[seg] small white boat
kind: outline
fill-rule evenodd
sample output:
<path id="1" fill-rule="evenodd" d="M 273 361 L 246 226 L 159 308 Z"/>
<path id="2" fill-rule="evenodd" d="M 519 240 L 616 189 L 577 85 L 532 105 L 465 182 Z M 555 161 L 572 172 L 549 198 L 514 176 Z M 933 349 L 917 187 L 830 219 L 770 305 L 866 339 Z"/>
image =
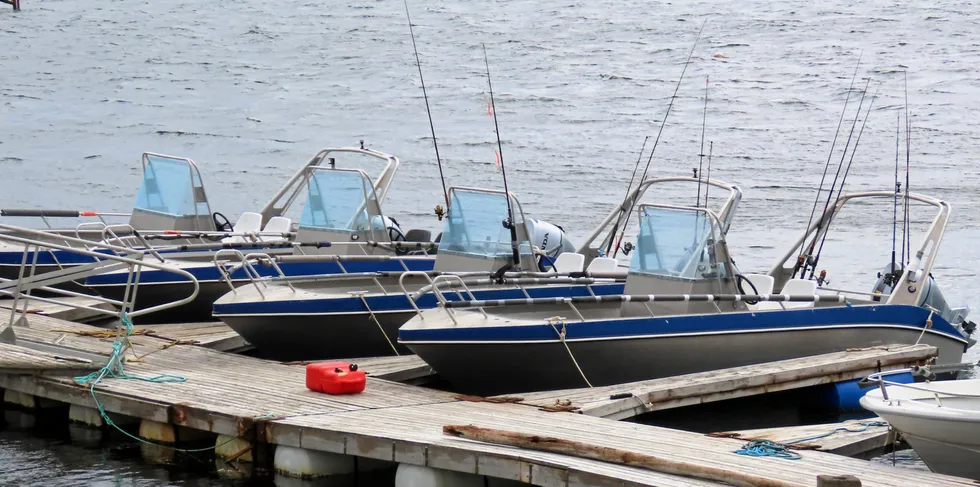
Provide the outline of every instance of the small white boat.
<path id="1" fill-rule="evenodd" d="M 869 376 L 868 381 L 876 382 L 880 387 L 869 392 L 859 400 L 863 407 L 879 415 L 898 431 L 926 464 L 934 472 L 980 480 L 980 379 L 939 381 L 908 384 L 900 384 L 882 379 L 880 374 Z"/>

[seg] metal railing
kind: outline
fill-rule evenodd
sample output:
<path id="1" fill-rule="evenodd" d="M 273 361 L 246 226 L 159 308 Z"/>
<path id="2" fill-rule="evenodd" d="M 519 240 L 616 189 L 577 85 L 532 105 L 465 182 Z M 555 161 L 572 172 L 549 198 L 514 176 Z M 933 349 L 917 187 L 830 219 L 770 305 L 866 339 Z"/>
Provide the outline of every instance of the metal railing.
<path id="1" fill-rule="evenodd" d="M 914 384 L 907 384 L 885 380 L 883 376 L 910 373 L 914 376 L 929 379 L 935 379 L 937 373 L 955 372 L 972 368 L 980 364 L 969 363 L 918 366 L 902 369 L 886 371 L 872 374 L 859 382 L 860 388 L 878 386 L 882 394 L 883 400 L 890 401 L 886 386 L 891 386 L 929 393 L 939 407 L 944 407 L 939 396 L 950 397 L 980 398 L 979 394 L 968 394 L 943 391 L 933 389 Z M 968 410 L 975 413 L 975 409 Z"/>
<path id="2" fill-rule="evenodd" d="M 54 233 L 0 224 L 0 241 L 13 243 L 24 246 L 17 279 L 0 279 L 0 296 L 13 297 L 8 329 L 26 317 L 30 300 L 86 310 L 93 313 L 120 318 L 124 316 L 136 317 L 180 306 L 191 302 L 198 296 L 199 284 L 194 275 L 184 270 L 167 266 L 162 263 L 143 259 L 150 252 L 66 236 L 59 237 L 67 241 L 63 244 L 50 241 Z M 183 276 L 193 288 L 186 297 L 142 309 L 135 309 L 140 274 L 143 268 L 162 270 Z M 92 275 L 128 269 L 124 297 L 120 300 L 86 294 L 54 286 L 71 282 L 77 282 Z M 69 266 L 61 266 L 58 270 L 38 273 L 38 256 L 43 252 L 50 252 L 55 250 L 93 257 L 93 262 Z M 86 305 L 50 297 L 32 295 L 35 290 L 62 296 L 83 298 L 112 305 L 111 310 Z M 18 310 L 21 314 L 21 320 L 17 320 Z"/>

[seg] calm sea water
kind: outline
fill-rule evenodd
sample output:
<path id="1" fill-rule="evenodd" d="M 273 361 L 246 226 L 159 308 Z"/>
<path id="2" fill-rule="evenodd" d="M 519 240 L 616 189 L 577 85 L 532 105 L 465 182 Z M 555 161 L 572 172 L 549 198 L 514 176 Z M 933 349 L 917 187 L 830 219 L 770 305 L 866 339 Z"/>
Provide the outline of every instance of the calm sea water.
<path id="1" fill-rule="evenodd" d="M 977 276 L 980 198 L 978 153 L 980 43 L 975 35 L 980 8 L 972 2 L 661 2 L 518 0 L 451 2 L 413 0 L 414 23 L 449 185 L 500 187 L 481 46 L 486 45 L 493 76 L 504 156 L 512 186 L 528 214 L 561 224 L 579 239 L 621 199 L 643 137 L 656 133 L 701 21 L 708 20 L 650 168 L 653 175 L 689 175 L 699 160 L 705 78 L 709 78 L 705 139 L 713 143 L 711 176 L 739 184 L 746 195 L 728 240 L 739 264 L 744 270 L 767 269 L 805 225 L 856 62 L 861 57 L 860 77 L 872 76 L 871 90 L 880 89 L 847 180 L 849 190 L 889 190 L 893 185 L 896 115 L 904 109 L 906 67 L 911 118 L 911 188 L 952 203 L 953 213 L 934 273 L 952 303 L 979 307 Z M 0 207 L 34 207 L 129 211 L 139 182 L 139 154 L 150 151 L 189 156 L 200 164 L 213 208 L 231 216 L 260 207 L 301 163 L 324 147 L 364 144 L 402 156 L 404 163 L 385 208 L 407 227 L 437 227 L 430 210 L 442 197 L 402 3 L 394 2 L 136 1 L 91 2 L 24 0 L 24 12 L 0 11 Z M 0 473 L 0 483 L 74 485 L 80 468 L 90 483 L 137 485 L 162 483 L 153 470 L 101 459 L 106 455 L 4 433 L 0 435 L 0 457 L 37 474 Z M 825 262 L 832 278 L 870 289 L 891 248 L 890 211 L 855 212 L 830 236 Z M 846 128 L 850 127 L 858 92 L 852 92 Z M 73 451 L 57 463 L 49 457 L 59 451 Z"/>

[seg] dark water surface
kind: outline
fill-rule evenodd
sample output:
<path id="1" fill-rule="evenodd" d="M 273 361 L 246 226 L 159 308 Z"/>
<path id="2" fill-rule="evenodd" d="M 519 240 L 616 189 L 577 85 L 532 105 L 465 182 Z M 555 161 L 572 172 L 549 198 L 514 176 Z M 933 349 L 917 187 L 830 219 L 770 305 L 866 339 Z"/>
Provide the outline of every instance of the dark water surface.
<path id="1" fill-rule="evenodd" d="M 908 93 L 912 122 L 912 189 L 950 201 L 953 213 L 934 273 L 952 304 L 979 305 L 976 265 L 980 262 L 978 132 L 980 41 L 976 35 L 980 7 L 971 2 L 661 2 L 518 0 L 447 2 L 420 0 L 411 5 L 449 185 L 499 187 L 492 121 L 488 116 L 481 43 L 489 49 L 505 161 L 526 213 L 561 224 L 579 239 L 620 200 L 643 137 L 655 134 L 700 22 L 709 19 L 653 161 L 652 175 L 689 175 L 699 158 L 704 79 L 710 76 L 706 139 L 713 141 L 712 176 L 739 184 L 746 194 L 729 238 L 733 253 L 743 270 L 767 269 L 805 225 L 858 55 L 863 55 L 861 74 L 882 83 L 847 182 L 850 190 L 889 190 L 893 185 L 896 115 L 904 106 L 903 71 L 908 66 Z M 200 164 L 213 208 L 232 216 L 261 206 L 296 168 L 320 148 L 358 143 L 401 156 L 405 162 L 385 206 L 406 227 L 436 227 L 430 209 L 442 199 L 402 2 L 112 1 L 25 0 L 20 14 L 0 8 L 0 207 L 39 207 L 129 211 L 139 180 L 139 156 L 144 150 L 188 156 Z M 196 480 L 159 478 L 155 469 L 112 460 L 112 455 L 1 433 L 0 462 L 20 467 L 0 472 L 1 484 L 210 485 L 209 476 Z M 833 279 L 870 289 L 891 248 L 890 211 L 853 214 L 831 235 L 824 261 Z"/>

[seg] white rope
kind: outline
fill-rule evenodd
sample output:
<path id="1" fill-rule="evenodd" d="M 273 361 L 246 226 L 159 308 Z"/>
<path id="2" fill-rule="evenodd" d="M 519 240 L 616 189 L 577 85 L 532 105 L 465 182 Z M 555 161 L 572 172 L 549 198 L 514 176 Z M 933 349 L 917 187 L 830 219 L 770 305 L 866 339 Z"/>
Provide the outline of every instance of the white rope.
<path id="1" fill-rule="evenodd" d="M 593 386 L 584 373 L 567 343 L 565 337 L 567 329 L 566 324 L 563 317 L 556 316 L 548 319 L 547 321 L 559 337 L 574 365 L 589 388 L 593 388 Z M 556 322 L 560 322 L 562 326 L 561 332 L 555 326 Z"/>
<path id="2" fill-rule="evenodd" d="M 372 320 L 374 321 L 396 356 L 400 356 L 400 354 L 395 346 L 385 331 L 368 304 L 363 294 L 359 294 L 359 296 L 366 309 L 367 309 Z"/>

